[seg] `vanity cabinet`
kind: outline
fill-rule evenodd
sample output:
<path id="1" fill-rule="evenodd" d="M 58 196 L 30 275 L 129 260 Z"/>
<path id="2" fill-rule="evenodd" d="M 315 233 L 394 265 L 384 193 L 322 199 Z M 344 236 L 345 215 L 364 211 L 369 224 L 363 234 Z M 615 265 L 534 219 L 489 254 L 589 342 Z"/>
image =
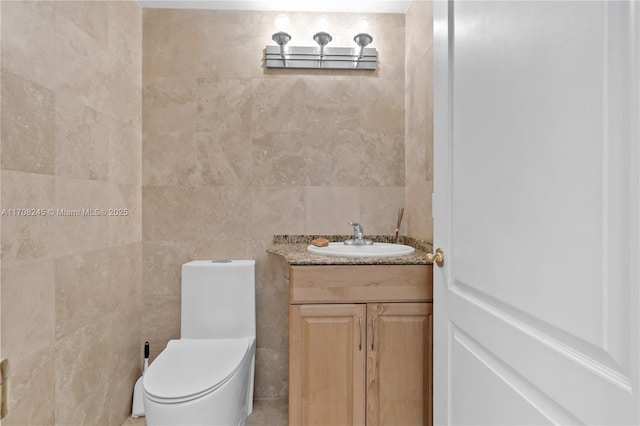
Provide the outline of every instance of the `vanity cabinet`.
<path id="1" fill-rule="evenodd" d="M 355 266 L 290 266 L 290 279 L 289 418 L 289 425 L 366 425 L 370 426 L 431 425 L 432 359 L 432 296 L 431 265 L 359 265 Z"/>

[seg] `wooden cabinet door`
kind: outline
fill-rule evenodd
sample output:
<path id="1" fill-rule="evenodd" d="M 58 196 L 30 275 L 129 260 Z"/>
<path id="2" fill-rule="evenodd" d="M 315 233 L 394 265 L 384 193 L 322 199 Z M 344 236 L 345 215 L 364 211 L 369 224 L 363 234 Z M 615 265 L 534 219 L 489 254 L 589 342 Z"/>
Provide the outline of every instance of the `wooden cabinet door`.
<path id="1" fill-rule="evenodd" d="M 431 368 L 432 362 L 432 303 L 385 303 L 367 305 L 368 332 L 367 351 L 367 426 L 416 426 L 430 425 L 432 420 L 431 408 L 432 402 Z"/>
<path id="2" fill-rule="evenodd" d="M 289 424 L 307 426 L 332 426 L 365 425 L 365 382 L 366 304 L 341 304 L 339 305 L 290 305 L 290 355 Z"/>

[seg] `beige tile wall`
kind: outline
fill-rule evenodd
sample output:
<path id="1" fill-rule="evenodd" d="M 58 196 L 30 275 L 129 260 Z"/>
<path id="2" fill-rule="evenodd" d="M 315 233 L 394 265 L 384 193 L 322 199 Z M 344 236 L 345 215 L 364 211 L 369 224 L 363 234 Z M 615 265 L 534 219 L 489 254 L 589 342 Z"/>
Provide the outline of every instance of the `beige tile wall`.
<path id="1" fill-rule="evenodd" d="M 1 232 L 2 262 L 1 314 L 2 352 L 12 363 L 10 410 L 2 425 L 84 424 L 119 425 L 130 413 L 131 393 L 141 368 L 142 210 L 141 169 L 142 165 L 141 120 L 141 11 L 135 1 L 10 2 L 1 2 L 2 73 L 1 82 L 1 196 L 3 209 L 33 208 L 40 209 L 129 208 L 127 217 L 66 217 L 51 215 L 31 217 L 3 215 Z"/>
<path id="2" fill-rule="evenodd" d="M 432 3 L 428 1 L 413 0 L 406 14 L 406 45 L 405 76 L 406 80 L 405 115 L 405 156 L 406 160 L 405 193 L 408 235 L 429 240 L 433 240 L 433 229 L 431 197 L 433 190 L 433 89 L 432 85 L 433 53 L 433 36 Z"/>
<path id="3" fill-rule="evenodd" d="M 401 15 L 366 15 L 380 59 L 378 72 L 266 70 L 262 66 L 263 50 L 271 41 L 276 13 L 262 12 L 143 10 L 143 258 L 144 294 L 143 336 L 151 341 L 152 356 L 156 356 L 171 338 L 179 337 L 180 299 L 180 264 L 194 258 L 255 258 L 257 262 L 257 356 L 255 397 L 260 398 L 287 398 L 288 317 L 288 288 L 283 276 L 284 267 L 277 257 L 269 258 L 265 252 L 275 233 L 349 233 L 348 220 L 361 221 L 366 233 L 393 233 L 398 209 L 405 204 L 405 18 Z M 359 14 L 328 14 L 335 46 L 353 46 Z M 314 45 L 313 28 L 318 13 L 290 13 L 292 45 Z"/>

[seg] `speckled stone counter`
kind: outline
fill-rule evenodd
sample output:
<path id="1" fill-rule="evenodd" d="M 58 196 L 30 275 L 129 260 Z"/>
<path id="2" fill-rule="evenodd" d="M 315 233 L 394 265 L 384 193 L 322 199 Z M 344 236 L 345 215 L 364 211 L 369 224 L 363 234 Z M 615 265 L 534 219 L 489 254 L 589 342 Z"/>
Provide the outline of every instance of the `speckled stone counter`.
<path id="1" fill-rule="evenodd" d="M 321 237 L 333 242 L 342 241 L 353 237 L 349 235 L 274 235 L 274 243 L 266 252 L 281 256 L 291 265 L 411 265 L 432 264 L 427 259 L 427 253 L 432 251 L 432 243 L 404 236 L 400 237 L 398 243 L 408 245 L 417 249 L 414 255 L 397 257 L 353 258 L 316 255 L 307 252 L 307 247 L 312 240 Z M 368 235 L 364 237 L 377 242 L 391 243 L 394 237 L 387 235 Z"/>

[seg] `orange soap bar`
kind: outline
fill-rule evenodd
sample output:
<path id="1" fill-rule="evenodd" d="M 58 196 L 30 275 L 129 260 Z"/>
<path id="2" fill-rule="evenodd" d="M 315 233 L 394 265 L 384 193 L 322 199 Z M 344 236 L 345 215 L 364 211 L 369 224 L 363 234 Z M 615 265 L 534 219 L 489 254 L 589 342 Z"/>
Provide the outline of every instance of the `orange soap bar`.
<path id="1" fill-rule="evenodd" d="M 311 244 L 318 247 L 327 247 L 329 244 L 329 240 L 328 240 L 324 238 L 318 238 L 311 241 Z"/>

